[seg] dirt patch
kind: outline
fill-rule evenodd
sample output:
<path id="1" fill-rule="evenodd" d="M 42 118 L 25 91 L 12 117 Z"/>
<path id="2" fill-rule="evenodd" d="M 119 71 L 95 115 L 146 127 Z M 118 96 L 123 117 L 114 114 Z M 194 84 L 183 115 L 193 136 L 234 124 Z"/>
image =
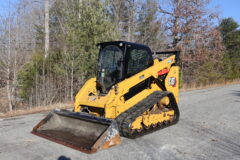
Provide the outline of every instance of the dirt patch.
<path id="1" fill-rule="evenodd" d="M 8 118 L 2 120 L 4 121 L 9 121 L 14 120 L 23 119 L 20 117 L 14 117 L 12 118 Z"/>
<path id="2" fill-rule="evenodd" d="M 55 104 L 47 106 L 40 106 L 29 109 L 23 110 L 15 110 L 12 112 L 1 113 L 0 116 L 0 118 L 4 118 L 17 116 L 31 114 L 37 113 L 50 111 L 57 108 L 62 109 L 66 109 L 73 108 L 73 104 L 71 103 L 59 103 Z"/>
<path id="3" fill-rule="evenodd" d="M 190 85 L 184 84 L 183 87 L 179 90 L 183 92 L 186 91 L 191 91 L 193 90 L 204 89 L 218 87 L 225 86 L 229 85 L 240 84 L 240 79 L 236 80 L 230 81 L 226 81 L 221 83 L 215 83 L 207 85 L 202 85 L 198 86 L 197 84 L 192 84 Z"/>
<path id="4" fill-rule="evenodd" d="M 8 111 L 8 106 L 7 108 L 8 104 L 8 100 L 6 87 L 2 87 L 4 88 L 0 88 L 0 114 L 1 112 L 4 113 Z"/>

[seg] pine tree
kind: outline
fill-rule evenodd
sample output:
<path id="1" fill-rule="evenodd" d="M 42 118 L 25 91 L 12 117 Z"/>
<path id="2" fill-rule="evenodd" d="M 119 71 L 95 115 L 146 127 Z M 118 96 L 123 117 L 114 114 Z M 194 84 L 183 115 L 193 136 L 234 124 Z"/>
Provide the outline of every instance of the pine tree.
<path id="1" fill-rule="evenodd" d="M 28 63 L 27 63 L 20 73 L 18 78 L 19 82 L 19 87 L 21 96 L 35 105 L 44 101 L 49 104 L 53 102 L 65 100 L 72 100 L 75 94 L 87 78 L 95 76 L 95 72 L 97 60 L 98 49 L 96 44 L 105 41 L 116 40 L 118 36 L 114 26 L 109 19 L 104 5 L 102 1 L 88 0 L 72 0 L 68 2 L 58 0 L 60 1 L 54 1 L 50 8 L 50 45 L 49 56 L 44 59 L 44 51 L 40 50 L 36 55 L 40 58 L 34 58 Z M 38 26 L 37 35 L 36 35 L 39 39 L 44 38 L 42 28 Z M 44 48 L 43 43 L 39 43 L 38 48 Z M 43 85 L 47 86 L 45 92 L 41 89 Z M 45 67 L 39 63 L 39 60 L 44 61 Z M 44 76 L 45 81 L 41 82 Z M 30 99 L 27 97 L 34 97 Z M 40 72 L 44 69 L 44 72 Z"/>
<path id="2" fill-rule="evenodd" d="M 227 79 L 233 79 L 240 78 L 240 30 L 237 28 L 239 27 L 238 23 L 231 18 L 227 18 L 222 20 L 220 25 L 219 27 L 221 32 L 224 45 L 226 49 L 226 50 L 223 61 L 224 61 L 225 71 L 226 69 L 225 74 Z"/>

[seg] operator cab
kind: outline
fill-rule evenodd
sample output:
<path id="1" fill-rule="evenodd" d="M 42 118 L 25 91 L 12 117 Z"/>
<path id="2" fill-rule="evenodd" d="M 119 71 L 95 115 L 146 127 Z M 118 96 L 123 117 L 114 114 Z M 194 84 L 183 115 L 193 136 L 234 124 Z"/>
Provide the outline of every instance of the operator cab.
<path id="1" fill-rule="evenodd" d="M 98 60 L 97 81 L 97 85 L 98 91 L 99 89 L 101 93 L 107 93 L 112 87 L 112 86 L 121 81 L 144 70 L 153 64 L 152 52 L 148 46 L 140 44 L 122 41 L 116 41 L 112 42 L 109 42 L 99 43 L 98 46 L 100 48 Z"/>

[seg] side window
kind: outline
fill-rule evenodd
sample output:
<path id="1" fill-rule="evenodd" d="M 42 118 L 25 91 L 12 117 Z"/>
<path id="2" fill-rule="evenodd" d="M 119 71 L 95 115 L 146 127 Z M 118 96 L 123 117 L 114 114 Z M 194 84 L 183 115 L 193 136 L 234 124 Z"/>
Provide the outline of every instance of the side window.
<path id="1" fill-rule="evenodd" d="M 118 61 L 119 62 L 121 60 L 122 56 L 122 52 L 118 47 L 114 46 L 108 46 L 104 48 L 101 52 L 101 56 L 102 68 L 107 69 L 112 71 L 118 69 L 119 69 Z"/>
<path id="2" fill-rule="evenodd" d="M 110 87 L 117 82 L 118 82 L 121 77 L 120 72 L 121 74 L 121 61 L 123 57 L 123 55 L 122 50 L 117 47 L 117 46 L 112 45 L 110 46 L 106 46 L 100 53 L 100 61 L 99 66 L 101 71 L 100 71 L 98 76 L 99 80 L 101 78 L 103 82 L 105 87 L 108 88 Z"/>
<path id="3" fill-rule="evenodd" d="M 149 55 L 147 50 L 143 49 L 132 49 L 129 54 L 128 57 L 128 61 L 127 76 L 130 76 L 135 74 L 149 67 L 150 64 L 149 63 L 151 57 Z"/>

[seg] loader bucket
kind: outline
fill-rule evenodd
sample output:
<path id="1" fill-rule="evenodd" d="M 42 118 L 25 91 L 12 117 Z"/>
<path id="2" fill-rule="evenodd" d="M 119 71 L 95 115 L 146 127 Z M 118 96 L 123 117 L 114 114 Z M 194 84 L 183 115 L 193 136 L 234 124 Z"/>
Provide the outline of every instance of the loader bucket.
<path id="1" fill-rule="evenodd" d="M 98 150 L 107 148 L 121 143 L 120 134 L 119 136 L 118 128 L 117 124 L 115 120 L 107 119 L 83 113 L 72 112 L 65 110 L 53 110 L 41 121 L 33 128 L 32 133 L 39 136 L 50 140 L 64 145 L 78 150 L 87 153 L 94 153 Z"/>

